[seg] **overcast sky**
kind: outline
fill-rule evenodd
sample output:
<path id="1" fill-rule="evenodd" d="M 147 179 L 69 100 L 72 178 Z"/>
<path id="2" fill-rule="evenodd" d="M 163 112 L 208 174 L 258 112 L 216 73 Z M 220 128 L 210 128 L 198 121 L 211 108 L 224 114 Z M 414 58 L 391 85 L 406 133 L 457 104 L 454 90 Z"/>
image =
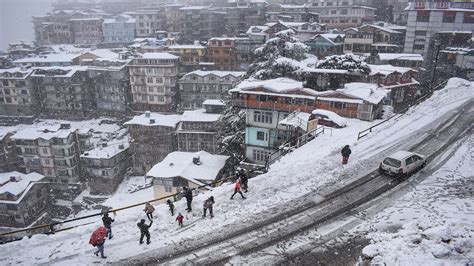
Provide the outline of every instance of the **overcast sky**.
<path id="1" fill-rule="evenodd" d="M 32 20 L 31 16 L 38 16 L 43 15 L 50 11 L 51 11 L 51 3 L 55 2 L 55 0 L 0 0 L 0 50 L 6 49 L 9 43 L 21 40 L 34 41 L 34 34 Z"/>

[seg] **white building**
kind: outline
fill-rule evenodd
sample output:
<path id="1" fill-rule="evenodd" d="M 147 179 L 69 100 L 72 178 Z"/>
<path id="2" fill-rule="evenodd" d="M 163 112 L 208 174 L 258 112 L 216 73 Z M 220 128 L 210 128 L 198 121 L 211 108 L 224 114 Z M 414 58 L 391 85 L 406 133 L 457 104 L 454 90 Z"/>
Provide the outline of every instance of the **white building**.
<path id="1" fill-rule="evenodd" d="M 141 111 L 149 110 L 153 111 L 170 112 L 174 110 L 175 106 L 175 100 L 177 77 L 178 73 L 179 57 L 168 53 L 146 53 L 137 58 L 133 59 L 129 65 L 131 89 L 132 91 L 132 107 L 134 110 Z"/>
<path id="2" fill-rule="evenodd" d="M 154 190 L 154 194 L 155 198 L 163 197 L 177 193 L 184 187 L 194 188 L 208 184 L 218 179 L 226 177 L 228 173 L 226 166 L 229 156 L 211 154 L 203 151 L 197 152 L 173 152 L 167 155 L 165 159 L 154 166 L 145 176 L 153 178 Z M 213 188 L 208 186 L 203 188 L 203 190 L 208 190 Z"/>
<path id="3" fill-rule="evenodd" d="M 131 43 L 135 38 L 135 25 L 136 21 L 133 17 L 124 14 L 120 14 L 114 17 L 116 18 L 108 19 L 104 20 L 102 29 L 103 33 L 103 41 L 106 43 Z"/>
<path id="4" fill-rule="evenodd" d="M 408 15 L 407 28 L 404 50 L 405 53 L 413 53 L 422 54 L 426 59 L 428 55 L 430 47 L 430 41 L 434 34 L 438 32 L 444 32 L 448 31 L 459 32 L 473 32 L 474 28 L 474 3 L 470 2 L 456 2 L 448 0 L 438 1 L 417 0 L 416 2 L 410 2 L 407 8 Z"/>

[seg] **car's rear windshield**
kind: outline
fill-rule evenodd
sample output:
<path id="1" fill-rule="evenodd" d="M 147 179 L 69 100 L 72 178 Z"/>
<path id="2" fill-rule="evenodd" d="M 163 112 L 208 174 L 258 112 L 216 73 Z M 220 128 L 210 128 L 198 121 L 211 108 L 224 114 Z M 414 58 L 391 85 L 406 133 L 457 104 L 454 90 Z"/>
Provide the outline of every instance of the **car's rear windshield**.
<path id="1" fill-rule="evenodd" d="M 387 158 L 382 162 L 386 165 L 388 165 L 394 167 L 399 167 L 401 166 L 401 162 L 402 161 L 391 158 Z"/>

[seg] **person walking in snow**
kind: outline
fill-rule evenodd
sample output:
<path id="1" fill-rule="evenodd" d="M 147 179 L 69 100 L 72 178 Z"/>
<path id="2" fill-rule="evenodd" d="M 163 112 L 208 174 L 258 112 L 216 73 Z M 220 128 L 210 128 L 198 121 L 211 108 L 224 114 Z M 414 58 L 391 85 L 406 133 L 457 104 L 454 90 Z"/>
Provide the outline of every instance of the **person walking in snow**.
<path id="1" fill-rule="evenodd" d="M 169 198 L 166 202 L 169 207 L 169 209 L 172 217 L 173 215 L 174 217 L 174 211 L 175 207 L 173 203 Z"/>
<path id="2" fill-rule="evenodd" d="M 244 170 L 240 168 L 237 172 L 237 177 L 238 177 L 240 181 L 242 186 L 242 190 L 246 193 L 248 192 L 248 177 Z"/>
<path id="3" fill-rule="evenodd" d="M 94 252 L 94 255 L 98 256 L 100 252 L 101 255 L 101 258 L 106 258 L 108 257 L 104 256 L 104 246 L 106 238 L 107 232 L 108 230 L 104 227 L 100 227 L 94 231 L 91 236 L 89 242 L 92 246 L 97 247 L 97 251 Z"/>
<path id="4" fill-rule="evenodd" d="M 242 199 L 246 199 L 241 191 L 241 187 L 240 180 L 237 180 L 235 184 L 234 190 L 234 194 L 232 195 L 230 199 L 232 200 L 234 196 L 238 193 L 241 195 Z"/>
<path id="5" fill-rule="evenodd" d="M 207 210 L 209 209 L 209 213 L 211 218 L 213 218 L 213 204 L 215 203 L 214 198 L 212 195 L 211 197 L 205 200 L 203 206 L 203 217 L 206 217 Z"/>
<path id="6" fill-rule="evenodd" d="M 104 212 L 102 219 L 104 227 L 108 228 L 107 229 L 107 233 L 106 238 L 108 235 L 109 239 L 112 239 L 112 232 L 111 225 L 113 221 L 114 223 L 114 219 L 113 219 L 109 217 L 107 211 L 105 214 Z"/>
<path id="7" fill-rule="evenodd" d="M 183 221 L 184 217 L 180 212 L 176 218 L 176 221 L 178 221 L 178 225 L 181 227 L 183 227 Z"/>
<path id="8" fill-rule="evenodd" d="M 141 221 L 136 225 L 139 227 L 141 234 L 139 244 L 143 244 L 143 239 L 146 235 L 147 243 L 148 244 L 150 244 L 150 236 L 149 229 L 151 226 L 153 222 L 153 220 L 151 220 L 149 225 L 145 224 L 145 219 L 141 219 Z"/>
<path id="9" fill-rule="evenodd" d="M 155 208 L 148 202 L 147 201 L 144 211 L 146 214 L 148 219 L 151 220 L 153 219 L 153 213 L 155 210 Z"/>
<path id="10" fill-rule="evenodd" d="M 351 149 L 350 149 L 349 145 L 345 145 L 341 151 L 342 159 L 342 164 L 344 165 L 348 163 L 348 160 L 351 153 Z"/>
<path id="11" fill-rule="evenodd" d="M 182 195 L 186 198 L 187 204 L 187 211 L 190 212 L 192 211 L 192 201 L 193 199 L 192 190 L 186 187 L 183 187 Z"/>

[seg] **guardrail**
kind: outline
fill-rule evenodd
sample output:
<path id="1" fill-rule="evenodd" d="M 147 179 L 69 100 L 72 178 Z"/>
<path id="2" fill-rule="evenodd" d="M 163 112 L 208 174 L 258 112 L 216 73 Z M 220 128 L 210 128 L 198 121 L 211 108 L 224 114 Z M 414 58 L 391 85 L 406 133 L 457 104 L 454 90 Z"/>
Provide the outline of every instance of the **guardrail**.
<path id="1" fill-rule="evenodd" d="M 405 109 L 401 110 L 399 114 L 396 114 L 386 119 L 381 122 L 374 125 L 366 129 L 359 132 L 357 137 L 357 141 L 366 136 L 373 131 L 372 130 L 372 129 L 390 120 L 395 117 L 400 117 L 410 108 L 422 102 L 428 98 L 432 95 L 434 91 L 438 90 L 444 86 L 447 82 L 449 80 L 446 80 L 434 87 L 433 90 L 427 93 L 418 99 L 411 105 L 406 107 Z"/>
<path id="2" fill-rule="evenodd" d="M 146 201 L 106 211 L 102 211 L 98 213 L 88 215 L 75 218 L 53 223 L 35 226 L 27 228 L 16 230 L 0 234 L 0 236 L 6 236 L 24 232 L 32 231 L 35 233 L 26 235 L 28 236 L 36 234 L 53 234 L 57 232 L 69 230 L 77 227 L 87 225 L 93 223 L 93 222 L 78 225 L 65 228 L 55 229 L 55 226 L 94 217 L 96 216 L 100 216 L 106 213 L 115 213 L 123 210 L 145 205 L 146 203 L 150 202 L 154 202 L 170 198 L 174 199 L 181 194 L 176 192 L 175 194 L 153 199 Z M 205 183 L 202 185 L 195 188 L 191 189 L 191 191 L 197 190 L 201 188 L 213 186 L 217 184 L 222 184 L 223 182 L 235 179 L 236 177 L 234 174 L 225 178 L 216 180 L 210 183 Z M 249 173 L 259 171 L 261 171 L 263 167 L 246 172 Z M 38 230 L 43 229 L 46 231 L 40 232 L 34 232 Z M 15 241 L 15 239 L 10 241 L 3 241 L 3 243 Z"/>

